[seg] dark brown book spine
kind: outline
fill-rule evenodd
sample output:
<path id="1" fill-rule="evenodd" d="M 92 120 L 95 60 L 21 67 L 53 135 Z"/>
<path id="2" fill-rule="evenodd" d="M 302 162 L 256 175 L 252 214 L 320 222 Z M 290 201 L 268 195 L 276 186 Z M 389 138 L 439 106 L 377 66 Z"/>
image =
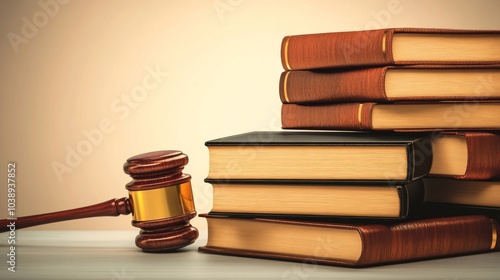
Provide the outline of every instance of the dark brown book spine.
<path id="1" fill-rule="evenodd" d="M 282 104 L 282 128 L 287 129 L 329 129 L 352 130 L 373 130 L 371 123 L 371 111 L 375 103 L 341 103 L 337 104 L 315 105 L 312 106 L 308 105 L 286 104 Z"/>
<path id="2" fill-rule="evenodd" d="M 387 100 L 385 93 L 385 78 L 386 68 L 368 68 L 359 70 L 327 72 L 299 71 L 287 71 L 282 73 L 280 79 L 279 92 L 282 103 L 315 103 L 338 102 L 369 101 L 383 101 Z"/>
<path id="3" fill-rule="evenodd" d="M 390 227 L 380 226 L 368 226 L 360 227 L 359 231 L 362 236 L 363 242 L 363 249 L 362 256 L 356 264 L 360 266 L 382 263 L 389 263 L 443 256 L 450 256 L 469 253 L 480 252 L 496 249 L 499 247 L 496 240 L 498 227 L 496 222 L 484 216 L 462 216 L 460 217 L 451 217 L 420 220 L 395 225 Z"/>
<path id="4" fill-rule="evenodd" d="M 351 32 L 346 32 L 315 34 L 298 35 L 283 37 L 281 49 L 281 57 L 283 66 L 285 70 L 299 70 L 321 68 L 349 66 L 356 65 L 360 66 L 389 64 L 393 62 L 391 45 L 393 30 L 387 29 L 374 30 Z"/>

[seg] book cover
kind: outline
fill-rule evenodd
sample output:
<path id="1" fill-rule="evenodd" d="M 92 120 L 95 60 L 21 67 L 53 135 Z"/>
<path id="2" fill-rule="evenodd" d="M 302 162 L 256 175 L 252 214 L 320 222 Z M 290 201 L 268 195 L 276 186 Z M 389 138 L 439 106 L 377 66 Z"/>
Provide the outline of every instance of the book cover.
<path id="1" fill-rule="evenodd" d="M 416 64 L 496 64 L 500 63 L 500 30 L 467 30 L 412 28 L 390 28 L 375 30 L 339 32 L 287 36 L 283 38 L 281 48 L 281 57 L 283 68 L 287 70 L 298 70 L 343 67 L 349 67 Z"/>
<path id="2" fill-rule="evenodd" d="M 200 215 L 208 220 L 208 240 L 206 245 L 198 249 L 202 252 L 293 261 L 307 261 L 319 264 L 359 267 L 385 264 L 492 251 L 500 249 L 497 241 L 498 227 L 497 222 L 485 216 L 463 216 L 423 219 L 390 224 L 371 223 L 367 224 L 314 222 L 274 219 L 245 219 L 226 216 Z"/>
<path id="3" fill-rule="evenodd" d="M 212 140 L 205 143 L 209 151 L 209 169 L 208 180 L 272 180 L 276 181 L 303 180 L 328 181 L 336 180 L 357 181 L 412 181 L 428 174 L 432 160 L 432 152 L 429 152 L 431 144 L 430 139 L 422 135 L 405 135 L 394 133 L 334 132 L 282 131 L 268 131 L 262 132 L 256 131 Z"/>

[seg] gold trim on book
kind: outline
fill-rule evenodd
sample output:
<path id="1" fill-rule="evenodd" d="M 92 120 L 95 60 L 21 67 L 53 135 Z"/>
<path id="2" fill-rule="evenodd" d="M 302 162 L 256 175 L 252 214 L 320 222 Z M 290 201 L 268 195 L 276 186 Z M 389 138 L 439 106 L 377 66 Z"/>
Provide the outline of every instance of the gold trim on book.
<path id="1" fill-rule="evenodd" d="M 358 107 L 358 123 L 361 128 L 362 128 L 362 113 L 363 103 L 360 103 Z"/>
<path id="2" fill-rule="evenodd" d="M 492 241 L 490 249 L 494 249 L 496 246 L 497 241 L 498 237 L 497 223 L 493 220 L 491 220 L 492 226 Z"/>
<path id="3" fill-rule="evenodd" d="M 286 70 L 291 70 L 291 68 L 289 64 L 288 55 L 288 47 L 289 41 L 291 37 L 292 36 L 286 36 L 284 40 L 284 45 L 283 56 L 285 64 Z"/>
<path id="4" fill-rule="evenodd" d="M 290 72 L 286 72 L 284 77 L 283 86 L 283 90 L 285 101 L 288 103 L 290 103 L 289 96 L 288 98 L 287 85 L 288 75 L 289 77 Z"/>
<path id="5" fill-rule="evenodd" d="M 382 40 L 382 50 L 383 54 L 386 54 L 386 43 L 387 33 L 384 33 Z"/>
<path id="6" fill-rule="evenodd" d="M 162 188 L 137 191 L 129 191 L 129 196 L 133 211 L 133 217 L 134 221 L 148 221 L 175 217 L 190 213 L 195 210 L 191 186 L 190 182 L 169 186 Z"/>

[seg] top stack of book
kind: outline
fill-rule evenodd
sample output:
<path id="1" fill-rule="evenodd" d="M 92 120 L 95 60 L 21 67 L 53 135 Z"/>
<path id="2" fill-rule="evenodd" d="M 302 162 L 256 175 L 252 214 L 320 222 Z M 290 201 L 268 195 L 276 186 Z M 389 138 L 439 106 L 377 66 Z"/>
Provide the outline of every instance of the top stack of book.
<path id="1" fill-rule="evenodd" d="M 469 30 L 402 28 L 287 36 L 282 40 L 281 59 L 285 70 L 280 76 L 279 91 L 282 104 L 282 127 L 286 129 L 327 129 L 406 132 L 411 131 L 430 132 L 433 153 L 432 166 L 425 180 L 425 201 L 430 202 L 485 207 L 493 207 L 497 213 L 500 206 L 500 156 L 500 34 L 500 30 Z"/>
<path id="2" fill-rule="evenodd" d="M 280 77 L 280 96 L 283 103 L 282 112 L 282 128 L 317 129 L 375 130 L 500 130 L 500 31 L 396 28 L 389 29 L 288 36 L 283 39 L 281 51 L 282 64 L 285 70 Z"/>

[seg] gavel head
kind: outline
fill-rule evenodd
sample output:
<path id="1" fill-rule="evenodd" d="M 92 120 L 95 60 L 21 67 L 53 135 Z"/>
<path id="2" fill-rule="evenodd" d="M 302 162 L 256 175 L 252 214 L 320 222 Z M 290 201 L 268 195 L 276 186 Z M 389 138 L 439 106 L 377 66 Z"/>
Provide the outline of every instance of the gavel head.
<path id="1" fill-rule="evenodd" d="M 162 252 L 171 251 L 188 245 L 194 242 L 198 236 L 198 231 L 189 223 L 196 215 L 191 185 L 191 176 L 181 172 L 188 161 L 188 156 L 179 151 L 167 150 L 142 154 L 129 158 L 123 166 L 125 173 L 129 174 L 133 180 L 127 184 L 126 188 L 129 192 L 129 199 L 133 215 L 132 225 L 141 229 L 135 241 L 137 246 L 146 252 Z"/>

